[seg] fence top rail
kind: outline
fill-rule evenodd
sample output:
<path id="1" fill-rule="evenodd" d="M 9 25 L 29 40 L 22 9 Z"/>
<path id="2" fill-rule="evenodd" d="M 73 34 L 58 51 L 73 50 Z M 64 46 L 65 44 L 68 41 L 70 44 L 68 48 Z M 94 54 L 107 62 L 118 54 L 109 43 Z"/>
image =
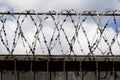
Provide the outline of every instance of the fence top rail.
<path id="1" fill-rule="evenodd" d="M 86 55 L 76 55 L 78 56 L 72 55 L 51 55 L 53 56 L 47 55 L 0 55 L 0 61 L 3 60 L 39 60 L 37 61 L 43 60 L 41 61 L 45 60 L 46 62 L 46 60 L 53 61 L 120 61 L 120 55 L 113 56 L 111 55 L 107 55 L 109 56 L 105 55 L 94 55 L 96 56 L 88 55 L 90 56 Z"/>
<path id="2" fill-rule="evenodd" d="M 36 55 L 38 54 L 34 55 L 31 55 L 19 54 L 7 55 L 9 54 L 0 54 L 0 57 L 5 56 L 9 56 L 16 57 L 14 56 L 21 57 L 19 56 L 23 57 L 21 56 L 28 57 L 50 57 L 48 58 L 52 57 L 50 58 L 55 57 L 53 58 L 57 57 L 61 57 L 59 58 L 64 57 L 71 57 L 75 58 L 88 57 L 97 57 L 95 58 L 99 57 L 97 58 L 102 57 L 109 57 L 107 58 L 111 57 L 109 58 L 113 57 L 112 58 L 116 57 L 120 57 L 120 55 Z"/>
<path id="3" fill-rule="evenodd" d="M 70 15 L 74 16 L 78 15 L 85 16 L 120 16 L 120 13 L 114 13 L 116 12 L 110 13 L 95 13 L 87 12 L 83 13 L 85 12 L 81 13 L 77 13 L 69 12 L 71 13 L 67 12 L 62 13 L 50 12 L 45 13 L 35 12 L 0 12 L 0 15 Z"/>

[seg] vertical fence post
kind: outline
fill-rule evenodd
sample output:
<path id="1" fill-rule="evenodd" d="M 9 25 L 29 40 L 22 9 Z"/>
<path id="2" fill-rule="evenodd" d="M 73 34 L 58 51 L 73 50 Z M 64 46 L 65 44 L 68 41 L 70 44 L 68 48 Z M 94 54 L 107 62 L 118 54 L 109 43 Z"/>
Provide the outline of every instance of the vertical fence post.
<path id="1" fill-rule="evenodd" d="M 96 74 L 97 80 L 99 80 L 99 76 L 98 65 L 98 61 L 96 61 Z"/>
<path id="2" fill-rule="evenodd" d="M 65 59 L 64 61 L 64 66 L 63 64 L 64 74 L 64 80 L 67 80 L 67 76 L 68 78 L 66 68 Z"/>
<path id="3" fill-rule="evenodd" d="M 116 73 L 114 63 L 114 59 L 113 61 L 113 80 L 116 80 Z"/>
<path id="4" fill-rule="evenodd" d="M 80 80 L 83 80 L 82 76 L 83 78 L 82 69 L 82 62 L 80 60 Z"/>
<path id="5" fill-rule="evenodd" d="M 17 71 L 17 80 L 19 80 L 19 71 Z"/>
<path id="6" fill-rule="evenodd" d="M 1 72 L 1 80 L 5 80 L 3 78 L 3 69 Z"/>
<path id="7" fill-rule="evenodd" d="M 16 70 L 17 63 L 16 65 L 17 61 L 15 59 L 14 64 L 14 70 L 15 80 L 19 80 L 19 71 Z"/>

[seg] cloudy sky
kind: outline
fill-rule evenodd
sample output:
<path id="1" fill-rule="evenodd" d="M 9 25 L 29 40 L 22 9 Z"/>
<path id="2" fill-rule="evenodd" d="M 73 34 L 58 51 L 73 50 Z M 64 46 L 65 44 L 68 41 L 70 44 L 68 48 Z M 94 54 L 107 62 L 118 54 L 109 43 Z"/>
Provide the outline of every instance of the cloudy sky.
<path id="1" fill-rule="evenodd" d="M 28 9 L 32 10 L 31 9 L 39 11 L 45 11 L 54 10 L 58 11 L 66 9 L 75 9 L 79 11 L 88 10 L 95 10 L 100 11 L 108 8 L 115 9 L 119 9 L 120 5 L 120 0 L 108 0 L 110 1 L 106 0 L 23 0 L 25 1 L 21 0 L 0 0 L 0 5 L 1 9 L 0 10 L 2 11 L 11 10 L 15 11 L 24 10 L 30 10 Z"/>
<path id="2" fill-rule="evenodd" d="M 78 12 L 94 10 L 98 12 L 101 12 L 107 9 L 118 10 L 119 10 L 120 6 L 120 0 L 0 0 L 0 10 L 1 12 L 8 11 L 18 12 L 26 10 L 34 10 L 38 12 L 46 12 L 54 10 L 58 12 L 62 11 L 63 10 L 67 10 L 74 9 Z M 88 21 L 82 25 L 84 26 L 86 30 L 88 35 L 88 39 L 92 42 L 92 38 L 94 37 L 96 30 L 98 26 L 96 24 L 92 19 L 88 19 Z M 26 18 L 26 22 L 23 26 L 23 30 L 27 38 L 30 44 L 31 44 L 34 37 L 35 36 L 31 37 L 35 31 L 31 30 L 34 28 L 26 28 L 26 26 L 31 26 L 31 25 L 35 26 L 31 23 L 31 21 L 29 17 L 27 20 Z M 112 20 L 110 24 L 109 22 L 109 28 L 108 26 L 105 32 L 105 36 L 106 35 L 108 40 L 110 40 L 110 44 L 116 33 L 114 29 L 114 25 Z M 6 23 L 6 26 L 5 26 L 8 31 L 8 39 L 10 44 L 11 42 L 11 35 L 14 35 L 12 33 L 13 31 L 14 32 L 16 24 L 14 21 L 10 20 L 9 19 Z M 71 23 L 69 19 L 68 20 L 63 26 L 66 31 L 67 36 L 69 36 L 69 40 L 71 40 L 72 36 L 75 32 L 74 31 L 73 24 L 71 25 Z M 78 39 L 79 39 L 81 43 L 81 45 L 83 49 L 86 54 L 90 52 L 88 48 L 88 44 L 84 35 L 82 31 L 79 33 L 80 35 Z M 48 39 L 47 38 L 48 42 L 49 42 L 52 36 L 50 33 L 52 34 L 51 28 L 46 27 L 43 29 L 45 33 L 46 31 L 45 35 Z M 19 41 L 19 43 L 15 49 L 15 53 L 23 53 L 26 51 L 22 49 L 24 48 L 21 41 Z M 119 54 L 120 50 L 116 41 L 112 48 L 112 52 L 116 53 L 114 54 Z M 101 46 L 100 44 L 101 49 L 103 52 L 107 50 L 108 49 L 108 45 L 103 41 L 105 40 L 101 40 Z M 78 43 L 76 43 L 73 47 L 75 51 L 75 53 L 79 54 L 83 54 L 81 51 L 79 45 L 78 47 Z M 65 39 L 65 37 L 62 41 L 62 45 L 64 50 L 65 51 L 69 50 L 69 47 Z M 53 54 L 60 53 L 61 53 L 61 50 L 59 45 L 56 45 L 56 46 L 52 51 Z M 0 52 L 3 53 L 7 53 L 7 51 L 1 42 Z M 44 26 L 47 26 L 51 24 L 51 26 L 55 25 L 51 22 L 51 18 L 50 20 L 46 21 Z M 106 21 L 110 18 L 103 18 L 103 24 L 107 22 Z M 95 54 L 101 54 L 101 51 L 96 49 Z M 43 44 L 44 46 L 42 47 L 46 49 L 43 51 L 47 51 L 44 53 L 48 53 L 45 44 Z M 39 45 L 36 52 L 38 53 L 42 53 L 42 51 L 39 51 Z M 12 32 L 11 31 L 10 33 L 10 29 L 12 29 Z M 12 43 L 10 46 L 11 49 L 12 45 Z M 41 33 L 40 36 L 38 37 L 41 37 Z M 64 37 L 64 34 L 63 36 L 60 37 Z M 43 35 L 42 38 L 43 40 Z M 71 28 L 69 27 L 71 26 Z M 92 29 L 91 27 L 92 25 Z M 2 28 L 2 25 L 1 26 Z M 114 36 L 111 36 L 112 35 Z"/>

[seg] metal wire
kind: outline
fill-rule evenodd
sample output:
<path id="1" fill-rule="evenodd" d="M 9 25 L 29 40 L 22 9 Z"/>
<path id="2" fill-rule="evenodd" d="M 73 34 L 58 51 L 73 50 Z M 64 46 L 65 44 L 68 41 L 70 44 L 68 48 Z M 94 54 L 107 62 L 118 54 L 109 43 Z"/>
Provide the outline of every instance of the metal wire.
<path id="1" fill-rule="evenodd" d="M 41 13 L 34 11 L 13 12 L 0 12 L 0 43 L 1 41 L 0 46 L 1 44 L 9 55 L 14 55 L 16 50 L 20 50 L 16 49 L 20 44 L 25 51 L 24 55 L 32 54 L 33 55 L 38 55 L 45 54 L 51 56 L 53 56 L 57 53 L 53 53 L 55 52 L 59 53 L 59 54 L 64 56 L 69 55 L 74 55 L 74 57 L 76 57 L 80 55 L 86 55 L 86 58 L 88 58 L 94 62 L 95 54 L 96 56 L 98 51 L 99 53 L 97 54 L 104 55 L 113 56 L 117 54 L 113 51 L 114 47 L 118 47 L 120 50 L 120 40 L 119 42 L 120 33 L 119 35 L 120 29 L 119 19 L 120 17 L 120 12 L 116 10 L 114 10 L 108 9 L 110 10 L 106 10 L 101 13 L 99 13 L 95 11 L 85 11 L 81 13 L 78 12 L 74 10 L 64 10 L 59 13 L 55 11 L 50 11 L 47 13 Z M 11 38 L 8 30 L 6 29 L 10 26 L 6 25 L 9 22 L 15 24 L 15 28 L 13 32 L 12 39 Z M 93 32 L 96 32 L 93 34 L 91 34 L 92 32 L 88 30 L 86 24 L 90 24 L 88 23 L 92 21 L 96 26 Z M 98 78 L 99 72 L 97 71 L 93 73 L 96 77 L 96 79 L 104 79 L 108 76 L 109 72 L 105 71 L 105 76 L 101 77 L 99 76 Z M 110 36 L 106 35 L 112 32 L 108 32 L 111 27 L 114 33 L 114 34 Z M 28 29 L 28 31 L 30 27 L 32 27 L 30 31 L 32 31 L 32 35 L 30 34 L 26 35 Z M 81 80 L 87 74 L 86 70 L 80 77 L 82 77 Z M 33 36 L 33 41 L 31 41 L 31 37 L 29 38 L 26 36 Z M 67 56 L 70 60 L 74 60 L 68 56 Z M 118 74 L 114 72 L 114 76 Z M 24 25 L 29 24 L 29 27 Z M 104 47 L 100 47 L 104 45 L 107 45 Z M 78 72 L 74 74 L 78 74 L 78 78 L 79 76 Z M 0 75 L 3 75 L 2 71 Z M 105 19 L 105 21 L 103 20 L 101 19 Z M 27 29 L 23 29 L 26 28 L 28 28 Z M 107 19 L 104 18 L 106 17 Z M 32 24 L 33 26 L 30 25 Z M 105 60 L 106 62 L 106 57 Z"/>
<path id="2" fill-rule="evenodd" d="M 114 10 L 109 10 L 105 11 L 102 13 L 98 13 L 95 11 L 85 11 L 81 13 L 77 13 L 77 11 L 73 10 L 64 10 L 59 13 L 58 13 L 54 11 L 50 11 L 47 13 L 38 13 L 34 11 L 29 11 L 19 12 L 0 12 L 1 17 L 0 20 L 1 21 L 0 38 L 2 43 L 6 49 L 8 53 L 13 54 L 14 54 L 15 49 L 18 44 L 19 40 L 21 39 L 26 54 L 32 53 L 34 56 L 36 53 L 36 51 L 38 43 L 39 43 L 41 52 L 51 55 L 53 54 L 52 51 L 57 47 L 61 48 L 61 51 L 57 53 L 61 53 L 65 55 L 67 54 L 80 55 L 76 53 L 75 45 L 78 45 L 81 51 L 78 53 L 82 54 L 86 54 L 90 55 L 90 54 L 94 55 L 96 54 L 95 51 L 98 50 L 102 53 L 101 54 L 108 54 L 114 55 L 114 53 L 112 51 L 112 47 L 116 42 L 116 40 L 119 47 L 119 43 L 120 44 L 118 39 L 119 35 L 119 23 L 117 23 L 118 18 L 115 17 L 120 15 L 119 14 L 117 10 L 113 11 Z M 28 27 L 26 26 L 21 26 L 26 23 L 25 22 L 27 18 L 33 22 L 34 26 L 36 29 L 35 33 L 33 33 L 34 37 L 34 39 L 30 44 L 29 39 L 26 38 L 25 31 L 24 33 L 22 27 Z M 16 24 L 16 28 L 14 32 L 14 37 L 12 42 L 12 47 L 10 47 L 11 45 L 10 45 L 8 37 L 9 35 L 6 29 L 9 26 L 6 26 L 7 21 L 10 21 L 9 18 L 13 18 L 15 20 Z M 97 24 L 96 32 L 93 37 L 92 42 L 89 38 L 88 33 L 83 24 L 87 23 L 85 21 L 89 20 L 90 18 L 91 16 L 91 20 Z M 48 35 L 47 37 L 45 31 L 44 33 L 45 26 L 43 23 L 49 19 L 51 19 L 52 22 L 53 20 L 52 29 L 51 27 L 52 34 L 49 35 L 51 36 L 48 41 Z M 107 27 L 108 29 L 111 22 L 116 26 L 112 28 L 116 29 L 115 30 L 115 35 L 112 39 L 112 41 L 110 41 L 108 36 L 106 36 Z M 89 51 L 90 52 L 85 53 L 85 50 L 83 49 L 83 45 L 81 45 L 81 42 L 80 35 L 84 36 L 86 39 L 87 43 L 86 47 L 88 47 Z M 69 29 L 74 32 L 71 37 L 72 38 L 68 38 L 70 37 L 66 29 L 66 26 L 63 26 L 68 23 L 72 24 L 70 25 L 73 25 L 68 28 Z M 108 48 L 104 51 L 100 48 L 100 44 L 102 41 L 103 39 L 106 45 L 107 43 Z M 110 16 L 108 20 L 107 19 L 105 25 L 101 24 L 102 22 L 102 17 L 105 16 Z M 69 49 L 67 50 L 64 49 L 62 42 L 63 38 L 66 41 L 65 45 L 67 45 Z M 84 34 L 79 34 L 82 32 Z M 97 18 L 93 17 L 96 16 L 97 16 Z M 46 49 L 42 48 L 45 47 L 46 47 Z M 50 25 L 49 23 L 48 25 Z M 71 27 L 73 28 L 70 28 Z"/>

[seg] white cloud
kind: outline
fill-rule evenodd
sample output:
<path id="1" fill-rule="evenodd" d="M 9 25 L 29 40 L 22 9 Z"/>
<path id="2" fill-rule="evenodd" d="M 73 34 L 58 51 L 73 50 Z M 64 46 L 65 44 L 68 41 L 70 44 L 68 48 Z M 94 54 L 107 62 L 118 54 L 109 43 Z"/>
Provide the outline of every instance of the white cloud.
<path id="1" fill-rule="evenodd" d="M 8 6 L 4 5 L 0 5 L 0 11 L 9 11 L 9 10 Z"/>
<path id="2" fill-rule="evenodd" d="M 117 0 L 108 0 L 110 1 L 106 0 L 23 0 L 25 1 L 17 0 L 6 0 L 6 1 L 5 3 L 16 10 L 27 10 L 31 9 L 39 11 L 46 11 L 53 10 L 60 11 L 66 9 L 75 9 L 79 11 L 84 10 L 98 10 L 96 11 L 100 10 L 101 11 L 107 8 L 118 9 L 120 6 L 120 2 Z"/>

